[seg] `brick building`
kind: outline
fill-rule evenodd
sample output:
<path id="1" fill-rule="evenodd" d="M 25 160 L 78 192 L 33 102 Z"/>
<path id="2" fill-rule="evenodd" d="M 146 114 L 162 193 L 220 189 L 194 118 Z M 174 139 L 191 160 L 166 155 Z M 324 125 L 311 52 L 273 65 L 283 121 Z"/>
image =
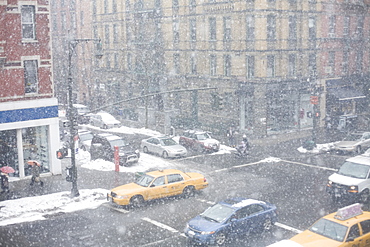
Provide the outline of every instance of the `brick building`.
<path id="1" fill-rule="evenodd" d="M 61 163 L 56 158 L 55 152 L 59 147 L 59 136 L 58 105 L 57 100 L 54 96 L 52 70 L 52 60 L 50 26 L 50 11 L 49 0 L 28 1 L 9 0 L 0 2 L 0 86 L 0 160 L 1 166 L 6 165 L 13 167 L 16 171 L 13 175 L 20 178 L 30 175 L 26 160 L 34 159 L 40 161 L 43 165 L 42 173 L 61 174 Z"/>

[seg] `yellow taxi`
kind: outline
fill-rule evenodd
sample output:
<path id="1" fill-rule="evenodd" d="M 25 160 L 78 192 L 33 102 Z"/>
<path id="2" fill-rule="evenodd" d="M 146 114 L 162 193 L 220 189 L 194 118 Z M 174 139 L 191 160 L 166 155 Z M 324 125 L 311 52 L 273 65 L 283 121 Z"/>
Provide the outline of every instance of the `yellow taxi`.
<path id="1" fill-rule="evenodd" d="M 194 195 L 195 191 L 203 189 L 207 187 L 208 183 L 205 177 L 201 174 L 193 172 L 186 173 L 176 169 L 167 169 L 148 172 L 138 177 L 135 182 L 123 185 L 112 189 L 110 193 L 107 194 L 107 200 L 118 205 L 124 205 L 141 206 L 145 201 L 182 194 L 187 197 Z"/>
<path id="2" fill-rule="evenodd" d="M 316 222 L 308 229 L 290 239 L 290 241 L 294 242 L 304 247 L 363 247 L 367 246 L 370 247 L 370 212 L 362 211 L 361 204 L 357 203 L 340 209 L 336 212 L 323 217 Z"/>

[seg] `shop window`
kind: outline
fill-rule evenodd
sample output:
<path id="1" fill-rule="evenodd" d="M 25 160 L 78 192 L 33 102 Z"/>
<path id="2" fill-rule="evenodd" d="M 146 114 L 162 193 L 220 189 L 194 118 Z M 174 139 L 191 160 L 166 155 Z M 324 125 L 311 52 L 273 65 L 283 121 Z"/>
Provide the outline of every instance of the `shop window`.
<path id="1" fill-rule="evenodd" d="M 3 166 L 9 166 L 15 169 L 16 171 L 15 173 L 11 174 L 8 175 L 13 176 L 19 176 L 19 168 L 17 143 L 16 134 L 16 130 L 8 130 L 4 131 L 0 131 L 0 167 Z"/>
<path id="2" fill-rule="evenodd" d="M 36 160 L 40 162 L 42 166 L 42 172 L 44 173 L 50 171 L 49 160 L 48 139 L 49 141 L 48 130 L 48 126 L 39 126 L 37 127 L 31 127 L 22 129 L 22 137 L 23 149 L 24 163 L 27 164 L 27 160 Z M 25 165 L 25 176 L 30 175 L 30 171 L 29 166 Z"/>

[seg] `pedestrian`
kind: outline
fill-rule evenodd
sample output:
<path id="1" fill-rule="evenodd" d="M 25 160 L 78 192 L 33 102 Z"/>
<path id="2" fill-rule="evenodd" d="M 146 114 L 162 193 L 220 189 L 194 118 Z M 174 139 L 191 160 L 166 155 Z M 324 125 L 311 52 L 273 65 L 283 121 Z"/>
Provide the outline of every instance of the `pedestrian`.
<path id="1" fill-rule="evenodd" d="M 41 188 L 44 184 L 43 180 L 42 182 L 40 176 L 41 164 L 38 162 L 34 160 L 31 160 L 27 162 L 29 163 L 27 164 L 31 165 L 31 174 L 32 174 L 30 186 L 32 186 L 35 182 L 40 184 Z"/>
<path id="2" fill-rule="evenodd" d="M 9 191 L 9 178 L 8 180 L 9 175 L 7 173 L 1 172 L 0 176 L 1 182 L 1 186 L 2 192 L 0 193 L 8 193 Z"/>
<path id="3" fill-rule="evenodd" d="M 234 147 L 236 146 L 235 136 L 236 132 L 234 128 L 231 125 L 227 131 L 226 135 L 228 138 L 229 146 Z"/>

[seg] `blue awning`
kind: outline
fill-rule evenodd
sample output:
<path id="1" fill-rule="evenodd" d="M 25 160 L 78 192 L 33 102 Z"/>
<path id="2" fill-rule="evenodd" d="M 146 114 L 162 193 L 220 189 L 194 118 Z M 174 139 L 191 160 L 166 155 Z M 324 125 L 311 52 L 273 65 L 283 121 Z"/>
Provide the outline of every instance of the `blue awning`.
<path id="1" fill-rule="evenodd" d="M 354 87 L 350 86 L 346 86 L 348 87 L 329 88 L 327 88 L 327 92 L 335 97 L 339 100 L 341 101 L 348 100 L 362 99 L 366 97 L 363 93 L 357 90 Z"/>

